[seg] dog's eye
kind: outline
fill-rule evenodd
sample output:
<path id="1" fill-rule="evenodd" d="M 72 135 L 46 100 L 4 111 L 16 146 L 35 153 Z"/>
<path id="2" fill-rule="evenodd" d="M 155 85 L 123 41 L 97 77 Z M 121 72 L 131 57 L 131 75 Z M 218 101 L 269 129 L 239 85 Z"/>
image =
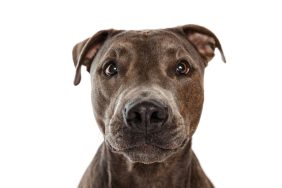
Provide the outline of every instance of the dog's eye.
<path id="1" fill-rule="evenodd" d="M 179 74 L 183 75 L 187 75 L 191 70 L 191 66 L 190 65 L 186 60 L 181 60 L 179 61 L 178 62 L 176 68 L 176 72 Z"/>
<path id="2" fill-rule="evenodd" d="M 106 74 L 104 75 L 111 76 L 112 76 L 118 73 L 118 69 L 117 65 L 115 61 L 109 61 L 106 66 L 105 69 L 104 73 Z"/>

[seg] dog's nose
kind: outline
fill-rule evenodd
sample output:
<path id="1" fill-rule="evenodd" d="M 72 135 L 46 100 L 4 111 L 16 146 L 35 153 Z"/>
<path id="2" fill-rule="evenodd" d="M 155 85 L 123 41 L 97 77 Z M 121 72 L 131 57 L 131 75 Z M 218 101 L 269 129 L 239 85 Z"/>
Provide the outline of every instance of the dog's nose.
<path id="1" fill-rule="evenodd" d="M 137 101 L 126 105 L 123 113 L 125 124 L 134 131 L 139 132 L 149 133 L 159 131 L 163 125 L 164 125 L 168 118 L 168 112 L 167 107 L 160 103 L 161 102 L 153 101 Z"/>

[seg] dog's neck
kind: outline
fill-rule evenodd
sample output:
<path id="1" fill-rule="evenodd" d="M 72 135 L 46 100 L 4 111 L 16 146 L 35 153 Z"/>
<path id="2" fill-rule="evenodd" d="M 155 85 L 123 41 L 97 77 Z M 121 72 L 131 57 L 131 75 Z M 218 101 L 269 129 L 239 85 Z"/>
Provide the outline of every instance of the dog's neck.
<path id="1" fill-rule="evenodd" d="M 172 187 L 179 184 L 179 187 L 207 188 L 212 187 L 211 182 L 206 182 L 207 185 L 197 185 L 197 180 L 202 179 L 207 179 L 204 173 L 200 167 L 198 161 L 191 148 L 191 140 L 183 149 L 169 158 L 165 162 L 159 163 L 146 164 L 138 163 L 133 163 L 129 162 L 127 158 L 120 154 L 114 153 L 104 144 L 103 149 L 106 155 L 106 159 L 103 159 L 104 167 L 108 172 L 104 174 L 108 176 L 109 187 L 136 187 L 134 188 L 143 187 Z"/>

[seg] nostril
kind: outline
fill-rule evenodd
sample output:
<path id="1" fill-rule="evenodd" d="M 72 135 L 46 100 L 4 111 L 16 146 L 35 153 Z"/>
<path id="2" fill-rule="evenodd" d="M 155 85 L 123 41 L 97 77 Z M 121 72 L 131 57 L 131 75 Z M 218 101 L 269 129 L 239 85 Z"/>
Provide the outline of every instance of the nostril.
<path id="1" fill-rule="evenodd" d="M 137 124 L 142 123 L 142 117 L 140 113 L 132 110 L 128 111 L 126 114 L 126 118 L 125 116 L 127 123 L 132 124 Z"/>
<path id="2" fill-rule="evenodd" d="M 162 116 L 160 112 L 153 112 L 151 116 L 150 121 L 152 123 L 156 123 L 160 121 L 161 119 L 162 121 Z"/>
<path id="3" fill-rule="evenodd" d="M 155 122 L 159 121 L 158 112 L 153 112 L 150 119 L 152 121 L 150 122 Z"/>
<path id="4" fill-rule="evenodd" d="M 133 112 L 129 112 L 127 115 L 127 119 L 126 117 L 127 121 L 127 122 L 132 123 L 136 123 L 134 124 L 139 123 L 143 122 L 142 121 L 142 117 L 140 113 L 132 111 Z"/>
<path id="5" fill-rule="evenodd" d="M 151 114 L 150 122 L 153 123 L 158 123 L 165 122 L 163 121 L 167 118 L 167 114 L 165 110 L 159 110 L 161 111 L 156 111 Z"/>

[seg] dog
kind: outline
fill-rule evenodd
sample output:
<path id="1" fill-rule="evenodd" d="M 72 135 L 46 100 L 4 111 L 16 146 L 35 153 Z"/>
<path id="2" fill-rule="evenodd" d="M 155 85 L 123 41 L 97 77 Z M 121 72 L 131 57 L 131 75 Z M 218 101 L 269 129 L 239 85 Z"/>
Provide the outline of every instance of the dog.
<path id="1" fill-rule="evenodd" d="M 225 57 L 220 42 L 214 33 L 204 27 L 196 25 L 185 25 L 178 27 L 155 30 L 116 30 L 112 29 L 99 31 L 93 36 L 75 45 L 73 49 L 73 59 L 76 69 L 74 81 L 74 85 L 78 85 L 81 80 L 81 67 L 85 66 L 91 77 L 92 92 L 91 96 L 94 114 L 98 125 L 104 136 L 104 140 L 91 163 L 84 174 L 78 188 L 210 188 L 214 187 L 202 169 L 191 147 L 192 137 L 199 123 L 204 99 L 203 81 L 205 68 L 214 56 L 215 47 L 219 50 L 223 61 L 225 62 Z"/>

